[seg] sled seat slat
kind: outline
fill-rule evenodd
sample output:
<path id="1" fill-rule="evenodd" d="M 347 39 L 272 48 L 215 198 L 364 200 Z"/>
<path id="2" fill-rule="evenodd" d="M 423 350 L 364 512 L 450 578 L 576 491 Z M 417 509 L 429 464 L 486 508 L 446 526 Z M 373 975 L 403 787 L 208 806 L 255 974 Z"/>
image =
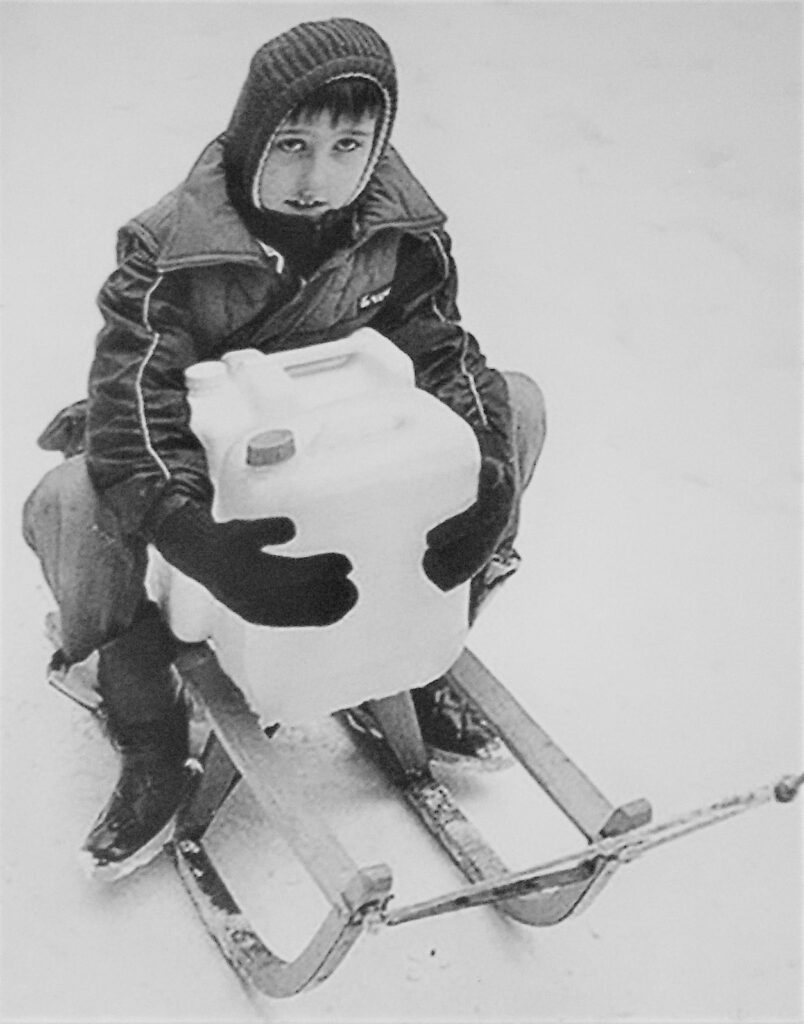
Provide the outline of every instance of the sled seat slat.
<path id="1" fill-rule="evenodd" d="M 640 802 L 617 809 L 538 724 L 472 652 L 465 648 L 447 675 L 449 682 L 475 705 L 493 725 L 522 766 L 588 839 L 593 840 L 611 831 L 613 822 L 620 831 L 643 823 L 643 818 L 650 815 L 650 808 Z"/>
<path id="2" fill-rule="evenodd" d="M 372 869 L 361 870 L 321 819 L 303 811 L 304 799 L 300 793 L 295 793 L 270 741 L 265 735 L 257 717 L 248 707 L 242 693 L 221 670 L 212 651 L 204 644 L 187 646 L 179 655 L 175 664 L 183 681 L 201 701 L 219 742 L 234 766 L 256 797 L 268 821 L 288 843 L 333 907 L 350 914 L 375 896 L 380 897 L 387 892 L 387 885 L 375 893 L 376 875 Z M 390 884 L 390 870 L 382 864 L 382 869 Z"/>
<path id="3" fill-rule="evenodd" d="M 181 810 L 177 822 L 176 833 L 179 837 L 199 841 L 211 824 L 229 794 L 241 779 L 241 775 L 232 762 L 213 729 L 207 738 L 202 757 L 203 770 L 199 783 L 189 800 Z"/>
<path id="4" fill-rule="evenodd" d="M 331 975 L 363 932 L 364 919 L 361 913 L 346 915 L 334 908 L 330 911 L 310 941 L 294 960 L 286 961 L 271 951 L 254 930 L 222 880 L 201 844 L 186 839 L 170 845 L 168 849 L 179 875 L 210 935 L 227 961 L 243 981 L 272 998 L 282 998 L 297 994 L 319 984 Z"/>

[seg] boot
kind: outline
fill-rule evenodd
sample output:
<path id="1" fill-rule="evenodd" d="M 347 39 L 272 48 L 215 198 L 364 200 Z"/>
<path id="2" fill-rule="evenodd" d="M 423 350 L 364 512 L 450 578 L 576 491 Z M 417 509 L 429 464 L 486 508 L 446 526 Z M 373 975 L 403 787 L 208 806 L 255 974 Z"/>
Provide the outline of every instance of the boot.
<path id="1" fill-rule="evenodd" d="M 512 757 L 490 723 L 459 693 L 442 677 L 424 687 L 411 691 L 423 739 L 431 758 L 437 761 L 490 769 L 501 769 L 513 763 Z"/>
<path id="2" fill-rule="evenodd" d="M 90 877 L 105 881 L 117 880 L 151 861 L 173 836 L 177 811 L 189 794 L 194 773 L 188 760 L 187 723 L 183 704 L 178 704 L 166 719 L 109 728 L 121 757 L 120 775 L 111 796 L 92 827 L 82 847 L 81 858 Z"/>
<path id="3" fill-rule="evenodd" d="M 128 631 L 101 647 L 98 660 L 98 687 L 103 699 L 107 731 L 121 758 L 121 773 L 112 793 L 83 844 L 81 858 L 91 877 L 113 881 L 152 860 L 172 835 L 177 810 L 188 794 L 193 774 L 188 765 L 188 714 L 171 663 L 175 653 L 175 642 L 155 606 L 145 601 Z"/>
<path id="4" fill-rule="evenodd" d="M 431 759 L 442 762 L 491 769 L 501 769 L 512 765 L 514 759 L 489 722 L 442 677 L 425 686 L 411 691 L 423 739 Z M 509 543 L 497 551 L 486 566 L 470 581 L 469 622 L 474 623 L 481 609 L 495 590 L 519 569 L 521 558 Z M 343 716 L 350 729 L 383 742 L 383 734 L 366 703 L 346 710 Z"/>
<path id="5" fill-rule="evenodd" d="M 454 690 L 443 677 L 425 686 L 411 691 L 423 741 L 430 759 L 437 762 L 486 769 L 501 769 L 513 763 L 512 757 L 490 724 L 461 696 Z M 347 725 L 354 731 L 381 743 L 385 743 L 385 737 L 368 703 L 344 710 L 343 717 Z"/>
<path id="6" fill-rule="evenodd" d="M 444 678 L 439 678 L 427 686 L 411 691 L 424 741 L 432 758 L 437 761 L 470 764 L 480 767 L 497 769 L 512 765 L 513 758 L 489 722 L 460 694 Z M 469 618 L 470 624 L 474 623 L 481 609 L 496 589 L 518 569 L 521 561 L 520 556 L 509 544 L 497 551 L 484 569 L 472 579 L 470 587 Z"/>

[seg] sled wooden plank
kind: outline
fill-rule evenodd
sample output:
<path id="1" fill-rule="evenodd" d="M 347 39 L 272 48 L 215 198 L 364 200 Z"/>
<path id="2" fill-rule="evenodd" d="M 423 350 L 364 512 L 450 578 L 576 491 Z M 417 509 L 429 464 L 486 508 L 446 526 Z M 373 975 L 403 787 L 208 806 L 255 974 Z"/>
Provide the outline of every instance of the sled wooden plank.
<path id="1" fill-rule="evenodd" d="M 200 843 L 185 839 L 169 845 L 168 849 L 179 874 L 208 932 L 220 949 L 224 957 L 245 982 L 271 998 L 280 998 L 294 995 L 324 981 L 339 965 L 364 929 L 366 907 L 348 914 L 337 908 L 331 910 L 309 943 L 293 961 L 286 961 L 272 952 L 253 929 L 217 872 Z M 377 878 L 377 888 L 382 890 L 385 880 Z"/>
<path id="2" fill-rule="evenodd" d="M 203 772 L 200 782 L 187 805 L 181 810 L 176 827 L 176 835 L 182 838 L 200 840 L 226 798 L 240 779 L 241 775 L 222 746 L 215 732 L 211 731 L 202 756 Z"/>
<path id="3" fill-rule="evenodd" d="M 595 876 L 589 885 L 584 889 L 572 911 L 573 915 L 581 913 L 594 901 L 616 872 L 622 866 L 619 861 L 602 858 L 595 860 L 596 871 Z"/>
<path id="4" fill-rule="evenodd" d="M 645 809 L 641 801 L 635 820 L 622 821 L 622 810 L 615 807 L 534 720 L 473 653 L 465 649 L 447 675 L 448 681 L 467 697 L 493 725 L 520 763 L 587 838 L 594 840 L 604 833 L 613 818 L 620 824 L 620 830 L 643 823 Z"/>
<path id="5" fill-rule="evenodd" d="M 473 883 L 503 881 L 511 877 L 510 871 L 476 826 L 460 810 L 446 786 L 429 777 L 421 777 L 411 781 L 405 789 L 405 797 L 431 833 L 469 881 Z M 474 902 L 464 902 L 461 898 L 441 900 L 437 914 L 483 903 L 494 903 L 497 909 L 520 923 L 532 926 L 549 926 L 571 915 L 595 880 L 599 868 L 591 861 L 548 876 L 534 876 L 512 890 L 510 897 L 504 898 L 494 889 L 489 890 L 490 895 L 480 897 Z M 430 911 L 420 916 L 433 916 Z"/>
<path id="6" fill-rule="evenodd" d="M 470 882 L 501 880 L 511 877 L 507 867 L 476 826 L 464 815 L 447 787 L 433 777 L 428 766 L 420 770 L 417 754 L 407 770 L 396 755 L 388 735 L 381 739 L 351 731 L 347 720 L 339 716 L 356 743 L 370 755 L 401 789 L 405 799 L 433 837 Z M 576 865 L 547 884 L 540 879 L 522 886 L 511 899 L 498 899 L 495 895 L 477 902 L 494 903 L 496 909 L 520 923 L 531 926 L 545 926 L 557 923 L 574 913 L 595 881 L 597 869 L 590 861 L 587 865 Z M 387 716 L 383 725 L 398 724 L 399 706 L 386 706 Z M 398 911 L 387 917 L 388 923 L 401 923 L 418 917 L 401 917 Z M 434 912 L 442 913 L 461 908 L 463 904 L 459 901 Z M 410 748 L 403 744 L 403 754 Z M 429 910 L 422 916 L 432 916 Z"/>
<path id="7" fill-rule="evenodd" d="M 372 897 L 375 876 L 370 869 L 360 869 L 319 817 L 303 813 L 303 798 L 292 791 L 269 740 L 265 736 L 257 717 L 248 707 L 242 694 L 220 668 L 214 655 L 204 644 L 185 647 L 176 659 L 176 667 L 183 680 L 202 701 L 211 724 L 224 750 L 258 800 L 269 822 L 285 839 L 333 906 L 350 913 Z M 382 864 L 378 869 L 390 883 L 390 870 Z"/>
<path id="8" fill-rule="evenodd" d="M 423 741 L 413 700 L 409 690 L 392 696 L 367 702 L 371 713 L 384 733 L 385 738 L 405 776 L 429 772 L 429 759 Z"/>

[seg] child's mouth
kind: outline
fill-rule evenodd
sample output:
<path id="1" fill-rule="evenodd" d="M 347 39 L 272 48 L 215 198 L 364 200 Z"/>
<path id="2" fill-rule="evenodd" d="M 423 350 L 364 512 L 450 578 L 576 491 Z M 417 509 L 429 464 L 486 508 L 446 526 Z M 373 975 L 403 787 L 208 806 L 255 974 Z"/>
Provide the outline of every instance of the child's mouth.
<path id="1" fill-rule="evenodd" d="M 305 213 L 318 212 L 327 204 L 322 200 L 316 200 L 291 199 L 286 201 L 286 205 L 298 212 Z"/>

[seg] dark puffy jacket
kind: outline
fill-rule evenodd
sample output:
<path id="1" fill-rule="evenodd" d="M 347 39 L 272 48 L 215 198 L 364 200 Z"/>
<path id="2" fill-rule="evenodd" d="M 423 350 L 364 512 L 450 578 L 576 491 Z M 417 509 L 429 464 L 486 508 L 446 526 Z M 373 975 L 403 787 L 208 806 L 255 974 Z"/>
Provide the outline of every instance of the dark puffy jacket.
<path id="1" fill-rule="evenodd" d="M 114 506 L 127 530 L 148 536 L 164 514 L 189 499 L 208 502 L 212 492 L 203 450 L 191 430 L 183 373 L 190 364 L 250 346 L 268 353 L 341 338 L 368 324 L 385 335 L 413 360 L 418 385 L 446 403 L 472 425 L 482 449 L 512 463 L 510 414 L 504 377 L 488 367 L 475 339 L 460 326 L 456 301 L 456 276 L 444 216 L 391 147 L 387 149 L 358 203 L 350 245 L 334 253 L 306 282 L 297 277 L 279 254 L 251 236 L 226 195 L 220 138 L 206 148 L 184 183 L 119 231 L 117 269 L 104 284 L 98 299 L 104 319 L 90 373 L 86 446 L 89 472 L 95 485 Z"/>

